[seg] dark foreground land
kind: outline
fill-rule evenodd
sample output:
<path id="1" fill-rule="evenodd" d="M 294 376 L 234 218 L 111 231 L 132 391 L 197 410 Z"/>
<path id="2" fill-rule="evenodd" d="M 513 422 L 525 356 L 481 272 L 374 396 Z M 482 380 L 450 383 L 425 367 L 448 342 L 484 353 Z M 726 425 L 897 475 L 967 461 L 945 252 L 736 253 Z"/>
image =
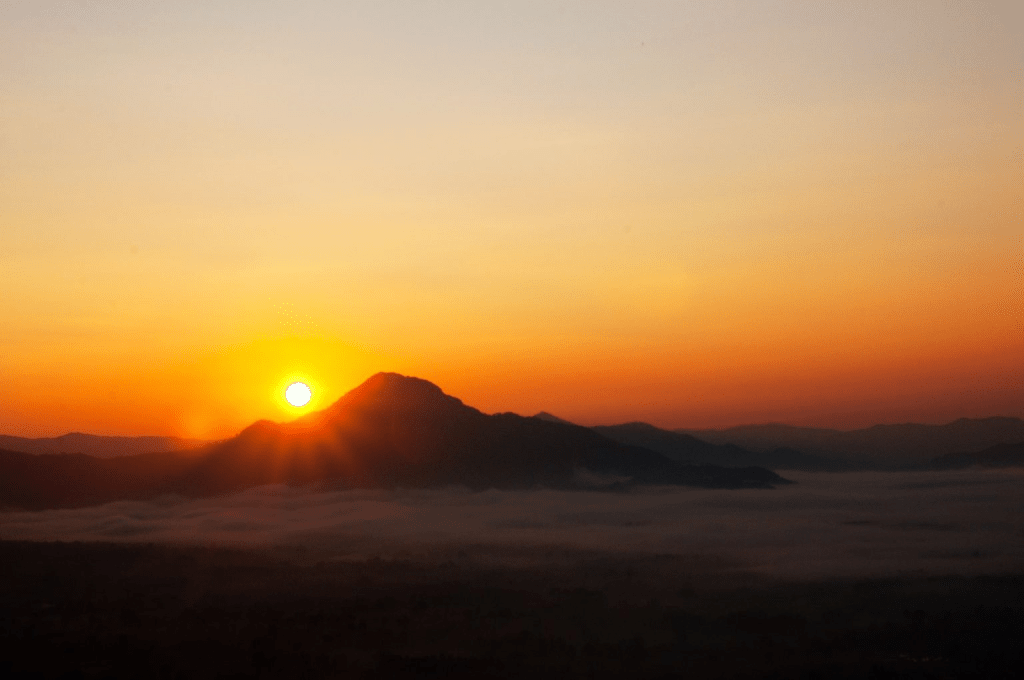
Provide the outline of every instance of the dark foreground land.
<path id="1" fill-rule="evenodd" d="M 0 676 L 7 678 L 403 678 L 426 677 L 465 678 L 759 678 L 1019 678 L 1024 635 L 1024 576 L 929 577 L 825 583 L 780 583 L 747 574 L 724 562 L 703 558 L 559 554 L 543 549 L 502 553 L 456 551 L 398 561 L 318 555 L 300 548 L 259 550 L 82 543 L 0 542 Z"/>

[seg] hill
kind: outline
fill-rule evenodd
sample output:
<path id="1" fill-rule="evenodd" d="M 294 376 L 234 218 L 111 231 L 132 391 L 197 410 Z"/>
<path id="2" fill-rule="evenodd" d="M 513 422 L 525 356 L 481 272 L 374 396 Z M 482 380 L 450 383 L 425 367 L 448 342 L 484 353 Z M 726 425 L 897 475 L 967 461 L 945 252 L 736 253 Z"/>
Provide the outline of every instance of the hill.
<path id="1" fill-rule="evenodd" d="M 15 508 L 34 510 L 63 507 L 79 507 L 99 504 L 120 500 L 149 498 L 167 488 L 170 481 L 184 474 L 195 463 L 196 458 L 180 452 L 154 453 L 103 459 L 83 454 L 33 454 L 0 449 L 0 508 Z"/>
<path id="2" fill-rule="evenodd" d="M 8 435 L 0 435 L 0 449 L 35 454 L 69 454 L 80 453 L 99 458 L 109 458 L 142 454 L 190 450 L 199 448 L 209 443 L 203 440 L 173 437 L 151 436 L 128 437 L 124 436 L 104 436 L 72 432 L 58 437 L 42 438 L 27 438 Z"/>
<path id="3" fill-rule="evenodd" d="M 1024 420 L 1006 416 L 980 419 L 963 418 L 944 425 L 902 424 L 888 424 L 850 431 L 816 428 L 808 428 L 777 424 L 740 426 L 721 430 L 675 430 L 711 443 L 736 445 L 756 452 L 766 452 L 781 448 L 787 448 L 865 469 L 908 469 L 927 465 L 934 458 L 950 454 L 975 453 L 996 445 L 1024 441 Z"/>
<path id="4" fill-rule="evenodd" d="M 542 420 L 564 424 L 575 424 L 570 421 L 560 418 L 559 417 L 544 411 L 541 411 L 532 417 Z"/>
<path id="5" fill-rule="evenodd" d="M 850 465 L 842 461 L 805 453 L 789 448 L 777 448 L 755 453 L 734 444 L 714 444 L 685 433 L 661 429 L 646 423 L 636 422 L 611 426 L 596 426 L 591 429 L 602 435 L 624 444 L 644 447 L 678 461 L 696 464 L 713 464 L 737 467 L 744 466 L 762 466 L 767 468 L 812 471 L 838 471 L 850 469 Z"/>
<path id="6" fill-rule="evenodd" d="M 938 457 L 932 461 L 932 467 L 940 469 L 954 469 L 972 467 L 1024 467 L 1024 441 L 1013 444 L 999 444 L 978 452 L 950 454 Z"/>

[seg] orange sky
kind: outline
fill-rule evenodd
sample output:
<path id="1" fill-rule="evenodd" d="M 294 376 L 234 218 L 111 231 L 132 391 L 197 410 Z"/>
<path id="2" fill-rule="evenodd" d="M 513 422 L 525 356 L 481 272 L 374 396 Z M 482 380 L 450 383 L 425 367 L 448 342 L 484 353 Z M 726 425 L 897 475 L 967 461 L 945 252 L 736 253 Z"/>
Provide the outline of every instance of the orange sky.
<path id="1" fill-rule="evenodd" d="M 642 420 L 680 428 L 771 421 L 850 427 L 895 421 L 944 422 L 960 416 L 1024 415 L 1024 229 L 1021 212 L 1022 110 L 1020 16 L 1000 2 L 814 3 L 794 2 L 680 3 L 650 2 L 53 3 L 9 2 L 0 21 L 0 432 L 34 437 L 68 431 L 227 437 L 259 417 L 282 420 L 299 414 L 283 401 L 283 387 L 296 378 L 314 385 L 312 408 L 323 407 L 379 369 L 423 377 L 485 412 L 546 410 L 584 424 Z"/>

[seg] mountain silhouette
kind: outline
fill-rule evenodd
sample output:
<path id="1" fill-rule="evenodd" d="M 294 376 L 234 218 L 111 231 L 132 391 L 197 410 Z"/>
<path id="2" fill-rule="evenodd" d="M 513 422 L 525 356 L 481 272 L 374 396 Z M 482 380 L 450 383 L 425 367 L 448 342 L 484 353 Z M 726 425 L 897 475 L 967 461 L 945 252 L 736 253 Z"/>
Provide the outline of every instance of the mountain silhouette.
<path id="1" fill-rule="evenodd" d="M 209 443 L 203 440 L 173 437 L 151 436 L 130 437 L 126 436 L 104 436 L 72 432 L 58 437 L 38 438 L 27 438 L 8 435 L 0 435 L 0 449 L 11 451 L 40 454 L 45 453 L 80 453 L 100 458 L 108 458 L 141 454 L 189 450 L 199 448 Z"/>
<path id="2" fill-rule="evenodd" d="M 676 461 L 697 464 L 710 464 L 730 466 L 761 466 L 773 469 L 782 469 L 812 471 L 842 471 L 851 467 L 842 462 L 816 455 L 808 454 L 789 448 L 782 447 L 762 452 L 752 452 L 733 444 L 713 444 L 685 433 L 666 430 L 642 422 L 608 426 L 596 426 L 591 429 L 602 435 L 624 444 L 643 447 L 662 454 Z"/>
<path id="3" fill-rule="evenodd" d="M 230 439 L 194 451 L 158 453 L 101 460 L 89 456 L 33 455 L 4 452 L 0 457 L 0 505 L 35 508 L 87 504 L 166 493 L 198 497 L 228 493 L 266 484 L 315 485 L 321 488 L 416 488 L 461 485 L 474 489 L 524 489 L 542 487 L 562 489 L 619 488 L 632 484 L 669 484 L 721 488 L 767 488 L 787 481 L 765 468 L 683 464 L 648 449 L 616 442 L 588 428 L 507 413 L 488 415 L 466 405 L 429 382 L 392 373 L 378 373 L 324 410 L 284 424 L 260 420 Z"/>
<path id="4" fill-rule="evenodd" d="M 561 418 L 545 411 L 541 411 L 533 416 L 535 418 L 546 421 L 564 424 L 575 424 L 570 421 Z"/>
<path id="5" fill-rule="evenodd" d="M 931 467 L 938 469 L 955 469 L 973 467 L 1024 467 L 1024 442 L 998 444 L 978 452 L 948 454 L 935 458 L 931 463 Z"/>
<path id="6" fill-rule="evenodd" d="M 579 488 L 607 482 L 686 484 L 727 487 L 765 486 L 783 480 L 767 470 L 743 471 L 681 465 L 645 448 L 624 446 L 586 428 L 505 413 L 487 416 L 429 382 L 392 373 L 379 373 L 326 409 L 283 425 L 261 420 L 232 439 L 216 446 L 182 482 L 182 491 L 219 492 L 260 484 L 281 483 L 300 485 L 328 481 L 340 487 L 431 487 L 458 484 L 474 488 Z"/>
<path id="7" fill-rule="evenodd" d="M 818 455 L 809 454 L 787 447 L 780 447 L 764 451 L 753 452 L 731 443 L 714 444 L 681 431 L 666 430 L 644 422 L 631 422 L 617 425 L 595 426 L 589 428 L 601 435 L 625 445 L 642 447 L 683 463 L 737 467 L 756 466 L 775 469 L 811 471 L 845 471 L 857 467 L 851 463 Z M 571 423 L 542 410 L 533 417 L 538 419 L 565 424 Z"/>
<path id="8" fill-rule="evenodd" d="M 732 444 L 757 452 L 767 452 L 781 448 L 787 448 L 861 469 L 895 470 L 921 467 L 939 456 L 964 453 L 975 453 L 999 444 L 1010 444 L 1024 441 L 1024 419 L 1005 417 L 992 417 L 980 419 L 962 418 L 944 425 L 904 424 L 888 424 L 850 431 L 819 428 L 808 428 L 777 424 L 739 426 L 722 430 L 675 430 L 715 444 Z"/>
<path id="9" fill-rule="evenodd" d="M 83 454 L 32 454 L 23 452 L 0 450 L 0 508 L 15 508 L 35 510 L 63 507 L 80 507 L 122 500 L 150 498 L 167 487 L 169 480 L 181 477 L 197 459 L 187 454 L 176 452 L 142 454 L 105 459 Z"/>

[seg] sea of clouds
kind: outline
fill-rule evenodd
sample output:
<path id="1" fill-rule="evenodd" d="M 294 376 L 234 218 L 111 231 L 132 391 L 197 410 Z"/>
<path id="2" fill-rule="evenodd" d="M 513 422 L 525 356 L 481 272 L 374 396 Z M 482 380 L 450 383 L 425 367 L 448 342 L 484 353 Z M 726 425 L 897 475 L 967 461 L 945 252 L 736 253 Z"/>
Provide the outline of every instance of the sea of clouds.
<path id="1" fill-rule="evenodd" d="M 262 487 L 232 495 L 198 500 L 167 496 L 147 502 L 121 502 L 80 509 L 0 513 L 0 538 L 32 540 L 164 542 L 270 547 L 301 546 L 334 559 L 362 559 L 376 556 L 414 558 L 438 549 L 512 554 L 519 549 L 565 548 L 587 554 L 717 556 L 735 568 L 783 578 L 824 578 L 923 574 L 964 574 L 1020 572 L 1024 565 L 1024 469 L 896 473 L 782 473 L 797 483 L 771 490 L 711 490 L 656 486 L 627 492 L 497 491 L 474 492 L 464 489 L 319 491 L 278 486 Z"/>

